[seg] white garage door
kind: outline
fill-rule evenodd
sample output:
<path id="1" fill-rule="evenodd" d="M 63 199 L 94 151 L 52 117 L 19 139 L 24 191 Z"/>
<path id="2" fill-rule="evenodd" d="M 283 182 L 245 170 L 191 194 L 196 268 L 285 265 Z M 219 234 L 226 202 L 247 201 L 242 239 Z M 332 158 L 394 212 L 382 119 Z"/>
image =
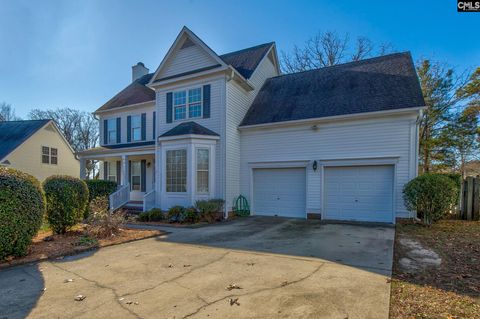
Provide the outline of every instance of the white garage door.
<path id="1" fill-rule="evenodd" d="M 256 215 L 279 216 L 305 218 L 306 202 L 306 179 L 305 168 L 283 168 L 279 169 L 254 169 L 253 174 L 253 197 L 254 205 L 253 210 Z"/>
<path id="2" fill-rule="evenodd" d="M 335 220 L 346 220 L 380 222 L 393 222 L 393 179 L 394 174 L 393 166 L 388 165 L 384 166 L 361 166 L 339 167 L 325 167 L 325 214 L 324 218 Z"/>

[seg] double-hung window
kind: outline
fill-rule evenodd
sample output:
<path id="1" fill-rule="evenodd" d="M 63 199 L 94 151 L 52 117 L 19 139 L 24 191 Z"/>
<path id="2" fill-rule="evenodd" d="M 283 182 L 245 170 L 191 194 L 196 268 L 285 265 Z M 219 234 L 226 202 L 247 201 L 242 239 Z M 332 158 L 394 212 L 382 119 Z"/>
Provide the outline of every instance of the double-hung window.
<path id="1" fill-rule="evenodd" d="M 116 143 L 117 138 L 117 134 L 116 119 L 114 118 L 110 119 L 108 119 L 107 124 L 108 143 L 108 144 L 112 144 Z"/>
<path id="2" fill-rule="evenodd" d="M 194 88 L 192 89 L 174 92 L 173 96 L 174 116 L 174 120 L 183 120 L 189 118 L 198 118 L 202 116 L 202 88 Z"/>
<path id="3" fill-rule="evenodd" d="M 42 163 L 44 164 L 48 164 L 57 165 L 58 163 L 58 149 L 56 148 L 52 148 L 44 146 L 42 146 Z"/>
<path id="4" fill-rule="evenodd" d="M 141 162 L 139 161 L 132 161 L 131 164 L 131 189 L 134 191 L 140 191 L 141 189 Z"/>
<path id="5" fill-rule="evenodd" d="M 141 115 L 131 116 L 131 134 L 133 141 L 140 141 L 142 137 L 141 134 L 142 129 L 141 124 Z"/>
<path id="6" fill-rule="evenodd" d="M 179 150 L 166 150 L 166 188 L 167 192 L 187 192 L 187 152 L 184 148 Z"/>
<path id="7" fill-rule="evenodd" d="M 108 180 L 111 181 L 117 181 L 116 174 L 116 163 L 114 162 L 109 162 L 107 166 L 108 174 Z"/>
<path id="8" fill-rule="evenodd" d="M 196 154 L 196 192 L 198 193 L 205 194 L 209 192 L 209 149 L 197 149 Z"/>

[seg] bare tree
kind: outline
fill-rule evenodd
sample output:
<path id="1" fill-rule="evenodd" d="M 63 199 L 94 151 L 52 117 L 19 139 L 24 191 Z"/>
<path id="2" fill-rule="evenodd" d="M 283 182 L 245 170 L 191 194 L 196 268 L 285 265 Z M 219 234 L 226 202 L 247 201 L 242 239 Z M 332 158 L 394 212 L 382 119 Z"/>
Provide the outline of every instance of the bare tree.
<path id="1" fill-rule="evenodd" d="M 15 115 L 15 112 L 11 105 L 6 103 L 7 102 L 4 102 L 0 103 L 0 122 L 5 121 L 9 121 L 20 120 L 20 118 Z"/>
<path id="2" fill-rule="evenodd" d="M 375 47 L 372 41 L 365 37 L 358 37 L 354 43 L 351 42 L 348 34 L 340 35 L 337 32 L 328 31 L 324 32 L 320 32 L 306 41 L 302 47 L 294 46 L 293 51 L 289 53 L 281 51 L 282 63 L 282 71 L 286 73 L 291 73 L 304 71 L 324 67 L 331 66 L 342 63 L 352 61 L 356 61 L 370 57 L 375 53 Z M 390 44 L 383 44 L 378 47 L 378 55 L 383 55 L 393 51 L 393 46 Z"/>

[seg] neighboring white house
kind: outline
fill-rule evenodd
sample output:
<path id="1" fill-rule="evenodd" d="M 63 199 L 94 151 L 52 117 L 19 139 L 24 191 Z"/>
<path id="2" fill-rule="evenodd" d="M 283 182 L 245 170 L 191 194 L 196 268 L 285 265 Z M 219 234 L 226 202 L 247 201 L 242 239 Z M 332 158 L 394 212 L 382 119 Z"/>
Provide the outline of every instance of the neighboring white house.
<path id="1" fill-rule="evenodd" d="M 114 197 L 114 208 L 133 200 L 145 208 L 158 207 L 165 210 L 174 205 L 192 206 L 198 199 L 221 198 L 226 201 L 225 214 L 232 210 L 235 198 L 243 194 L 249 201 L 252 214 L 285 216 L 303 218 L 314 214 L 324 219 L 370 221 L 394 223 L 396 217 L 407 217 L 411 214 L 403 207 L 402 186 L 417 175 L 418 120 L 424 101 L 410 53 L 400 53 L 304 72 L 284 75 L 280 74 L 275 43 L 269 43 L 221 55 L 217 54 L 185 26 L 153 74 L 141 62 L 133 67 L 132 78 L 133 82 L 95 112 L 100 121 L 101 147 L 81 152 L 82 176 L 86 159 L 103 160 L 101 177 L 116 181 L 121 185 Z"/>
<path id="2" fill-rule="evenodd" d="M 32 175 L 41 181 L 52 175 L 67 175 L 75 177 L 79 177 L 80 164 L 71 147 L 52 120 L 36 120 L 14 121 L 0 122 L 0 166 L 4 166 L 16 169 Z"/>

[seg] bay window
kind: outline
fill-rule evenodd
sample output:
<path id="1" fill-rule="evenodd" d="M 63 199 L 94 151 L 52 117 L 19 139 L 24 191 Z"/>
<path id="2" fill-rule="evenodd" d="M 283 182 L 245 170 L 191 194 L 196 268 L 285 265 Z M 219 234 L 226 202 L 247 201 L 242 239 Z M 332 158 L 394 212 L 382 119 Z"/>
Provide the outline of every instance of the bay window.
<path id="1" fill-rule="evenodd" d="M 199 193 L 205 194 L 209 192 L 209 149 L 197 149 L 196 154 L 196 192 Z"/>
<path id="2" fill-rule="evenodd" d="M 187 153 L 186 149 L 181 149 L 179 150 L 166 150 L 166 192 L 187 192 Z"/>

